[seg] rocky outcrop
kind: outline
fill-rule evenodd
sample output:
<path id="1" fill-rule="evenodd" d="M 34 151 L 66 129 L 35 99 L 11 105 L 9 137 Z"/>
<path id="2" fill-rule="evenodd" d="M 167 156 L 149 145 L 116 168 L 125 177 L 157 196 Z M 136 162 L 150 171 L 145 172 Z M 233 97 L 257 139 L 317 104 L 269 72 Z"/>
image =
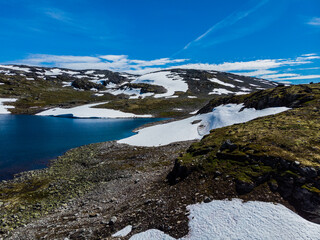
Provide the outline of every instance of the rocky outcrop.
<path id="1" fill-rule="evenodd" d="M 302 106 L 305 102 L 311 101 L 315 99 L 313 92 L 313 88 L 311 88 L 307 85 L 298 85 L 296 86 L 279 86 L 273 89 L 263 91 L 263 90 L 252 93 L 248 95 L 232 96 L 227 97 L 223 97 L 211 100 L 208 104 L 198 111 L 199 114 L 207 113 L 212 111 L 212 109 L 220 105 L 231 104 L 239 104 L 243 102 L 244 108 L 254 108 L 259 110 L 271 107 L 282 107 L 297 108 Z"/>
<path id="2" fill-rule="evenodd" d="M 125 88 L 134 89 L 140 89 L 140 94 L 147 93 L 153 93 L 157 94 L 166 93 L 167 91 L 163 86 L 153 85 L 142 83 L 130 83 L 122 85 L 119 89 L 127 89 Z"/>
<path id="3" fill-rule="evenodd" d="M 100 90 L 104 89 L 104 86 L 103 85 L 94 83 L 89 81 L 85 79 L 78 79 L 72 82 L 72 86 L 78 89 L 88 90 L 95 89 Z"/>

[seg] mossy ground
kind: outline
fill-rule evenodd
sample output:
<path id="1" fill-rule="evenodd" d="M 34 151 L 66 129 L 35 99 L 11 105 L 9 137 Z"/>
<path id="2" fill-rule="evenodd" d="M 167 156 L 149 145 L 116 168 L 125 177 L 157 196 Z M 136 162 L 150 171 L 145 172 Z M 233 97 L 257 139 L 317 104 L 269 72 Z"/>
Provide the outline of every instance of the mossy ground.
<path id="1" fill-rule="evenodd" d="M 2 202 L 0 209 L 0 230 L 11 230 L 16 227 L 26 223 L 32 220 L 46 214 L 59 206 L 69 199 L 79 196 L 90 188 L 94 183 L 94 179 L 93 174 L 97 178 L 101 177 L 98 173 L 100 169 L 95 159 L 97 144 L 93 144 L 68 151 L 65 155 L 52 162 L 49 168 L 42 170 L 27 172 L 22 176 L 6 183 L 1 184 L 0 189 L 0 202 Z M 112 166 L 108 166 L 102 176 L 112 177 Z"/>
<path id="2" fill-rule="evenodd" d="M 214 174 L 218 172 L 228 175 L 242 182 L 252 183 L 263 182 L 266 176 L 284 174 L 296 178 L 301 178 L 300 172 L 292 170 L 284 172 L 283 168 L 278 165 L 280 159 L 291 164 L 297 163 L 301 167 L 312 167 L 316 169 L 320 169 L 320 88 L 319 84 L 307 85 L 311 90 L 307 97 L 312 96 L 309 101 L 302 102 L 300 106 L 279 114 L 256 119 L 249 122 L 212 130 L 210 134 L 206 136 L 198 143 L 193 144 L 183 156 L 179 160 L 181 165 L 208 174 Z M 299 93 L 305 86 L 293 86 L 289 87 L 278 88 L 261 92 L 261 98 L 264 98 L 266 92 L 270 94 L 269 99 L 280 92 Z M 222 144 L 228 140 L 237 145 L 237 150 L 221 149 Z M 245 97 L 242 96 L 238 98 L 250 102 L 250 96 L 253 98 L 252 102 L 259 102 L 258 93 Z M 315 193 L 318 188 L 313 184 L 307 189 L 313 189 Z"/>
<path id="3" fill-rule="evenodd" d="M 34 114 L 44 109 L 44 108 L 61 106 L 66 107 L 95 102 L 110 100 L 114 98 L 112 95 L 107 94 L 100 97 L 94 95 L 94 92 L 90 91 L 78 91 L 70 87 L 63 87 L 62 81 L 53 79 L 49 80 L 38 79 L 30 81 L 24 77 L 18 76 L 10 76 L 0 75 L 0 82 L 4 83 L 4 85 L 0 85 L 0 97 L 7 97 L 18 98 L 17 102 L 10 104 L 16 107 L 9 110 L 15 114 Z"/>
<path id="4" fill-rule="evenodd" d="M 209 97 L 203 98 L 193 98 L 191 99 L 184 95 L 179 96 L 181 97 L 175 98 L 155 98 L 133 99 L 118 99 L 102 105 L 96 106 L 98 108 L 110 108 L 126 112 L 130 112 L 136 114 L 151 114 L 157 117 L 176 117 L 187 116 L 191 112 L 200 108 L 209 101 Z"/>
<path id="5" fill-rule="evenodd" d="M 158 148 L 136 147 L 125 145 L 121 145 L 114 142 L 107 142 L 88 145 L 70 150 L 60 157 L 50 163 L 49 167 L 45 169 L 22 173 L 22 176 L 0 184 L 0 233 L 10 231 L 15 228 L 53 212 L 57 208 L 62 207 L 72 199 L 79 198 L 89 192 L 97 186 L 118 179 L 125 178 L 138 171 L 144 172 L 161 170 L 173 164 L 173 158 L 190 145 L 189 143 L 177 144 L 173 146 L 166 146 Z"/>
<path id="6" fill-rule="evenodd" d="M 197 110 L 209 101 L 212 97 L 204 96 L 199 96 L 199 98 L 188 98 L 189 93 L 181 93 L 177 92 L 178 98 L 164 98 L 158 99 L 151 97 L 143 99 L 128 99 L 128 96 L 122 95 L 115 96 L 111 94 L 106 93 L 102 96 L 96 96 L 94 91 L 86 90 L 76 90 L 72 87 L 63 87 L 62 83 L 63 79 L 56 79 L 44 80 L 39 78 L 31 81 L 21 76 L 12 76 L 0 75 L 0 81 L 5 85 L 0 85 L 0 97 L 7 97 L 18 98 L 18 101 L 11 103 L 15 108 L 8 109 L 14 114 L 34 114 L 48 108 L 57 107 L 62 107 L 67 108 L 90 103 L 110 101 L 106 104 L 96 107 L 113 109 L 136 114 L 150 114 L 156 117 L 177 117 L 188 116 L 190 112 Z M 143 87 L 148 91 L 163 92 L 163 90 L 151 85 Z"/>

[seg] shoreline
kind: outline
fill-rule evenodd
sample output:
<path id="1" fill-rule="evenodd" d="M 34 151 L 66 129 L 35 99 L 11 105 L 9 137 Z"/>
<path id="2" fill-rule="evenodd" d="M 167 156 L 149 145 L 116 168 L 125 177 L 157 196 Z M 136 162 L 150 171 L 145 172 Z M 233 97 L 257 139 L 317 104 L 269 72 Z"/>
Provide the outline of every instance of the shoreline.
<path id="1" fill-rule="evenodd" d="M 153 148 L 129 146 L 125 144 L 119 144 L 113 141 L 91 144 L 72 149 L 56 159 L 52 160 L 47 168 L 43 169 L 22 172 L 16 175 L 15 179 L 0 182 L 0 219 L 7 224 L 0 230 L 0 238 L 2 231 L 5 236 L 14 229 L 22 227 L 27 224 L 57 213 L 63 214 L 65 208 L 71 201 L 76 202 L 89 194 L 102 184 L 103 185 L 113 182 L 117 185 L 124 181 L 130 179 L 130 185 L 136 188 L 138 183 L 142 185 L 143 179 L 146 175 L 150 182 L 156 181 L 155 175 L 161 175 L 172 168 L 175 158 L 178 157 L 180 150 L 184 151 L 193 141 L 177 143 L 171 144 L 167 146 Z M 3 212 L 3 205 L 7 210 Z M 125 160 L 123 156 L 129 156 Z M 12 198 L 17 199 L 13 203 Z M 138 159 L 132 156 L 139 156 Z M 12 214 L 16 217 L 11 218 Z M 119 191 L 117 186 L 115 190 Z M 170 160 L 166 158 L 170 156 Z"/>
<path id="2" fill-rule="evenodd" d="M 42 168 L 38 168 L 34 169 L 32 168 L 29 170 L 23 170 L 9 175 L 12 175 L 12 177 L 1 179 L 0 178 L 0 183 L 3 181 L 9 181 L 15 178 L 16 174 L 18 176 L 23 173 L 38 170 L 45 169 L 49 167 L 50 162 L 63 155 L 68 151 L 78 147 L 80 147 L 96 143 L 98 143 L 107 142 L 104 140 L 105 141 L 87 143 L 80 145 L 76 147 L 69 148 L 53 157 L 50 157 L 46 158 L 45 165 L 47 165 Z M 162 121 L 165 121 L 163 120 L 158 120 L 163 118 L 158 118 L 152 117 L 154 118 L 100 118 L 98 119 L 107 120 L 126 120 L 131 121 L 129 120 L 144 119 L 150 119 L 154 122 L 151 123 L 157 124 L 161 124 Z M 26 114 L 21 114 L 24 116 L 28 116 L 45 117 L 55 118 L 59 118 L 61 117 L 51 116 L 41 116 Z M 10 116 L 15 116 L 18 114 L 0 114 L 0 116 L 5 116 L 3 117 Z M 148 123 L 144 123 L 146 124 L 142 124 L 139 128 L 143 128 L 145 127 L 149 124 Z M 95 118 L 71 118 L 74 119 L 97 119 Z M 136 129 L 134 129 L 129 132 L 135 133 L 134 130 Z M 117 141 L 115 140 L 108 140 L 111 141 Z"/>

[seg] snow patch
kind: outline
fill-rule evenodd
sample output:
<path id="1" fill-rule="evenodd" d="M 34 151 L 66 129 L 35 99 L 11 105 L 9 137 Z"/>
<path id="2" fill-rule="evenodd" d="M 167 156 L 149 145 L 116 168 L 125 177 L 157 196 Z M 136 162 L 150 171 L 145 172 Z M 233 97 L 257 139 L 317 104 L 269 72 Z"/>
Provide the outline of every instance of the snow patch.
<path id="1" fill-rule="evenodd" d="M 30 69 L 28 68 L 19 67 L 10 65 L 0 65 L 0 68 L 5 68 L 15 70 L 21 71 L 30 72 Z"/>
<path id="2" fill-rule="evenodd" d="M 235 92 L 235 95 L 244 95 L 249 93 L 250 92 L 245 92 L 239 91 L 241 92 Z"/>
<path id="3" fill-rule="evenodd" d="M 237 79 L 232 79 L 237 82 L 243 83 L 244 81 Z"/>
<path id="4" fill-rule="evenodd" d="M 52 76 L 61 75 L 62 73 L 63 72 L 59 69 L 51 69 L 49 70 L 45 70 L 45 75 L 48 76 Z"/>
<path id="5" fill-rule="evenodd" d="M 176 91 L 180 91 L 185 92 L 188 90 L 188 84 L 177 74 L 170 71 L 160 71 L 162 72 L 158 72 L 146 74 L 137 78 L 136 80 L 132 81 L 132 83 L 143 83 L 162 86 L 167 90 L 167 92 L 163 94 L 156 94 L 154 97 L 156 98 L 172 96 Z"/>
<path id="6" fill-rule="evenodd" d="M 211 202 L 194 204 L 187 207 L 190 211 L 189 220 L 189 234 L 179 240 L 217 239 L 267 239 L 265 240 L 280 239 L 286 240 L 295 239 L 319 239 L 320 233 L 320 225 L 307 221 L 281 204 L 276 204 L 265 202 L 255 201 L 243 202 L 239 199 L 230 200 L 215 200 Z M 145 240 L 149 239 L 158 240 L 172 240 L 176 239 L 156 229 L 152 229 L 144 232 L 133 235 L 129 240 Z"/>
<path id="7" fill-rule="evenodd" d="M 192 140 L 197 139 L 201 139 L 203 135 L 208 134 L 211 129 L 219 128 L 239 123 L 246 122 L 259 117 L 275 114 L 288 110 L 290 108 L 283 107 L 265 108 L 267 109 L 257 110 L 253 108 L 245 108 L 244 110 L 240 111 L 244 106 L 243 104 L 229 104 L 225 105 L 221 105 L 215 108 L 210 112 L 205 114 L 201 114 L 177 121 L 157 125 L 141 129 L 136 135 L 118 141 L 118 142 L 136 146 L 149 146 L 147 147 L 166 145 L 174 142 Z"/>
<path id="8" fill-rule="evenodd" d="M 124 237 L 128 235 L 132 230 L 132 226 L 130 225 L 127 226 L 121 230 L 112 235 L 112 237 Z"/>
<path id="9" fill-rule="evenodd" d="M 245 87 L 241 87 L 240 90 L 243 91 L 251 92 L 251 89 Z"/>
<path id="10" fill-rule="evenodd" d="M 210 78 L 212 79 L 207 79 L 210 81 L 216 83 L 220 85 L 224 85 L 225 86 L 234 88 L 235 86 L 232 84 L 226 83 L 217 79 L 218 78 Z"/>
<path id="11" fill-rule="evenodd" d="M 0 114 L 11 114 L 11 112 L 7 110 L 10 109 L 14 108 L 14 106 L 6 105 L 6 103 L 14 102 L 18 100 L 17 99 L 11 98 L 0 98 Z"/>
<path id="12" fill-rule="evenodd" d="M 221 88 L 214 88 L 216 89 L 212 89 L 214 90 L 208 94 L 210 95 L 215 94 L 219 95 L 226 94 L 231 94 L 234 92 Z"/>
<path id="13" fill-rule="evenodd" d="M 67 82 L 63 81 L 62 83 L 62 87 L 68 87 L 72 86 L 72 82 Z"/>
<path id="14" fill-rule="evenodd" d="M 46 110 L 35 115 L 44 116 L 53 116 L 81 118 L 149 118 L 153 116 L 151 115 L 134 115 L 136 114 L 122 112 L 117 110 L 100 108 L 94 108 L 92 107 L 96 106 L 107 103 L 108 102 L 100 102 L 102 103 L 89 104 L 71 108 L 54 108 L 52 109 Z"/>

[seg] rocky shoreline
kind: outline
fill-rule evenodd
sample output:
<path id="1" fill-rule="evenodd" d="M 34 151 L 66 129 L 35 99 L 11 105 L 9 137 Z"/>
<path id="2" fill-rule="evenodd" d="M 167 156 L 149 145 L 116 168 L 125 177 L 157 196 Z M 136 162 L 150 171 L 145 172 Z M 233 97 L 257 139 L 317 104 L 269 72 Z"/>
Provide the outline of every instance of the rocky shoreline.
<path id="1" fill-rule="evenodd" d="M 49 238 L 51 231 L 55 239 L 69 237 L 77 240 L 81 234 L 86 235 L 85 239 L 96 239 L 98 233 L 107 236 L 130 220 L 124 218 L 120 220 L 120 213 L 123 214 L 123 208 L 129 208 L 130 204 L 137 204 L 136 210 L 141 214 L 138 210 L 140 204 L 150 204 L 155 199 L 147 199 L 147 194 L 156 182 L 162 183 L 168 172 L 172 167 L 175 159 L 180 153 L 189 147 L 192 142 L 175 143 L 160 148 L 134 147 L 112 141 L 103 143 L 89 145 L 70 150 L 64 155 L 51 162 L 50 166 L 46 169 L 31 171 L 22 173 L 13 180 L 5 181 L 0 184 L 0 213 L 1 217 L 0 236 L 10 239 L 34 239 Z M 47 221 L 56 222 L 52 225 L 52 229 L 48 232 Z M 109 224 L 114 215 L 117 219 L 117 224 Z M 90 233 L 78 233 L 84 229 L 93 229 Z M 63 223 L 72 225 L 60 228 Z M 145 193 L 145 200 L 140 199 Z"/>

